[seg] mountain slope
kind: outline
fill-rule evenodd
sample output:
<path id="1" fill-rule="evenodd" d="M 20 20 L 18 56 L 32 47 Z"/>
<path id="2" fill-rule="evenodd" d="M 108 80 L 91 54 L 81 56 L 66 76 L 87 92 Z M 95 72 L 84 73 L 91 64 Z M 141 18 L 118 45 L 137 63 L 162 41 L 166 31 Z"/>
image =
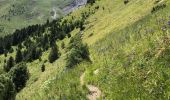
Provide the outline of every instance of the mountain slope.
<path id="1" fill-rule="evenodd" d="M 71 68 L 66 68 L 67 48 L 62 49 L 62 42 L 68 47 L 71 38 L 66 37 L 62 40 L 57 40 L 56 43 L 59 47 L 61 57 L 53 63 L 45 62 L 46 70 L 42 73 L 40 68 L 44 61 L 47 61 L 50 50 L 44 51 L 41 57 L 41 60 L 36 60 L 27 64 L 30 72 L 30 78 L 27 83 L 25 88 L 18 93 L 16 99 L 19 100 L 27 99 L 34 100 L 50 99 L 55 100 L 65 99 L 72 100 L 85 100 L 89 97 L 94 98 L 92 94 L 101 94 L 99 99 L 114 100 L 120 99 L 125 100 L 147 99 L 152 100 L 158 99 L 163 100 L 169 99 L 170 74 L 169 69 L 169 54 L 170 36 L 169 32 L 170 28 L 169 24 L 170 2 L 167 0 L 131 0 L 126 4 L 121 0 L 98 0 L 93 5 L 89 4 L 75 11 L 62 19 L 60 24 L 67 22 L 68 26 L 75 22 L 79 23 L 79 21 L 84 20 L 83 27 L 74 27 L 70 33 L 73 38 L 77 34 L 81 34 L 83 42 L 88 44 L 90 53 L 91 62 L 85 61 Z M 3 55 L 1 55 L 1 63 L 5 59 Z M 44 33 L 50 34 L 48 28 Z M 7 56 L 14 56 L 15 52 Z M 89 88 L 96 88 L 93 90 Z"/>
<path id="2" fill-rule="evenodd" d="M 43 83 L 47 88 L 39 91 L 38 94 L 44 94 L 39 96 L 43 98 L 45 97 L 42 95 L 48 94 L 48 98 L 56 98 L 59 96 L 62 98 L 77 98 L 81 99 L 86 98 L 88 91 L 85 87 L 81 88 L 80 81 L 80 77 L 82 73 L 86 72 L 85 80 L 85 84 L 93 84 L 97 86 L 102 92 L 102 98 L 111 99 L 127 99 L 148 98 L 153 99 L 158 95 L 154 95 L 154 89 L 158 89 L 160 85 L 152 86 L 152 80 L 159 81 L 159 78 L 155 78 L 161 76 L 161 74 L 155 75 L 155 71 L 160 72 L 159 70 L 148 66 L 151 66 L 149 62 L 157 61 L 154 56 L 150 61 L 144 60 L 147 53 L 151 50 L 152 46 L 150 44 L 154 43 L 155 39 L 160 32 L 159 30 L 154 32 L 154 34 L 145 33 L 145 30 L 157 30 L 157 27 L 152 29 L 154 25 L 156 19 L 160 17 L 164 14 L 168 13 L 169 3 L 167 3 L 168 7 L 160 11 L 155 14 L 151 14 L 151 10 L 155 5 L 155 1 L 151 0 L 144 1 L 140 0 L 132 0 L 128 5 L 124 5 L 122 1 L 117 0 L 115 1 L 106 0 L 102 0 L 93 5 L 92 9 L 99 6 L 99 10 L 96 11 L 94 15 L 90 16 L 85 23 L 86 28 L 83 32 L 83 40 L 90 45 L 90 52 L 93 63 L 89 64 L 85 62 L 79 65 L 73 69 L 67 72 L 62 72 L 65 74 L 58 75 L 54 79 L 46 81 Z M 86 10 L 87 7 L 74 12 L 71 16 L 65 17 L 69 20 L 72 15 L 79 20 L 80 13 Z M 147 74 L 149 75 L 147 79 L 141 84 L 140 83 Z M 92 73 L 97 70 L 99 70 L 98 75 Z M 140 66 L 146 64 L 144 68 L 141 69 Z M 139 30 L 141 35 L 136 35 Z M 141 88 L 140 91 L 136 92 L 139 88 Z M 46 82 L 49 82 L 49 84 L 45 85 Z M 168 15 L 164 18 L 168 19 Z M 156 66 L 155 62 L 152 66 Z M 71 86 L 76 86 L 75 89 Z M 164 94 L 160 94 L 160 97 Z M 153 91 L 151 93 L 148 91 Z"/>

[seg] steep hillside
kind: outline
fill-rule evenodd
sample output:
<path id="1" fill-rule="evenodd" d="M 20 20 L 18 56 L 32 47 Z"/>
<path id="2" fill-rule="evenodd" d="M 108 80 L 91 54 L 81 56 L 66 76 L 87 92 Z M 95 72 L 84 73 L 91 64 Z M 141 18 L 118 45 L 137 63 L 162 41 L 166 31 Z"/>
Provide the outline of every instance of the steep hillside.
<path id="1" fill-rule="evenodd" d="M 59 100 L 63 99 L 74 100 L 94 100 L 98 99 L 105 100 L 134 100 L 138 99 L 143 100 L 168 100 L 170 96 L 170 82 L 170 70 L 169 72 L 170 48 L 170 14 L 170 1 L 168 0 L 96 0 L 96 2 L 82 7 L 74 11 L 70 14 L 58 20 L 51 22 L 46 22 L 46 24 L 41 26 L 36 26 L 35 30 L 24 39 L 20 41 L 22 45 L 22 52 L 26 49 L 31 50 L 32 46 L 27 46 L 24 42 L 34 45 L 33 48 L 42 49 L 42 55 L 37 59 L 29 61 L 29 59 L 24 60 L 27 64 L 30 76 L 25 86 L 21 91 L 17 93 L 16 98 L 18 100 Z M 6 73 L 3 69 L 4 64 L 6 64 L 3 59 L 7 59 L 11 56 L 15 59 L 16 51 L 20 48 L 19 44 L 12 39 L 13 42 L 12 47 L 14 52 L 6 54 L 0 56 L 1 73 Z M 51 64 L 49 60 L 49 54 L 57 44 L 60 55 L 58 59 Z M 46 44 L 48 48 L 44 50 L 44 46 L 38 45 L 40 40 L 46 39 L 46 35 L 48 36 Z M 73 66 L 68 66 L 68 58 L 71 54 Z M 91 57 L 89 59 L 85 59 L 88 55 Z M 42 66 L 46 66 L 44 70 L 42 70 Z M 88 44 L 87 48 L 84 44 Z M 77 60 L 78 63 L 74 64 Z M 53 40 L 52 44 L 50 40 Z M 8 48 L 8 43 L 6 45 Z"/>

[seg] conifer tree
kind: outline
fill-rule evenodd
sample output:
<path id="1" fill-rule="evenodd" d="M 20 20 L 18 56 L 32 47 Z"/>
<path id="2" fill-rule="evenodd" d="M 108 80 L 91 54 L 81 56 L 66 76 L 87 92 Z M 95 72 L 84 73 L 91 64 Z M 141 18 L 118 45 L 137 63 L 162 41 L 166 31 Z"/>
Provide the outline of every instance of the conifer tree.
<path id="1" fill-rule="evenodd" d="M 23 59 L 22 53 L 20 49 L 18 49 L 16 54 L 15 61 L 17 63 L 21 62 Z"/>
<path id="2" fill-rule="evenodd" d="M 0 77 L 0 100 L 15 100 L 15 98 L 16 94 L 14 85 L 10 78 L 8 76 L 1 74 Z"/>
<path id="3" fill-rule="evenodd" d="M 52 63 L 59 58 L 59 51 L 57 45 L 53 45 L 52 47 L 48 58 L 50 63 Z"/>
<path id="4" fill-rule="evenodd" d="M 3 46 L 0 46 L 0 54 L 3 54 L 4 53 L 4 49 Z"/>
<path id="5" fill-rule="evenodd" d="M 26 83 L 29 78 L 29 72 L 25 63 L 21 63 L 17 65 L 12 68 L 9 73 L 8 73 L 13 82 L 15 86 L 16 91 L 19 92 L 24 86 L 25 88 Z"/>
<path id="6" fill-rule="evenodd" d="M 10 71 L 10 70 L 14 65 L 14 60 L 12 56 L 11 56 L 7 62 L 7 66 L 6 64 L 5 69 L 6 72 Z"/>

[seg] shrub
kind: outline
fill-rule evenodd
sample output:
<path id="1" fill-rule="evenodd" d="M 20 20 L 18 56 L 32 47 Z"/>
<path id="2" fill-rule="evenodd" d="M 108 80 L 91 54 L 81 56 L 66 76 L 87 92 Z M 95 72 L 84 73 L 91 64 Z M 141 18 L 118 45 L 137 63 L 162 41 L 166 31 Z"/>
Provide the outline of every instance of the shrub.
<path id="1" fill-rule="evenodd" d="M 159 3 L 161 0 L 157 0 L 153 3 L 155 4 Z"/>
<path id="2" fill-rule="evenodd" d="M 81 39 L 81 36 L 79 34 L 77 35 L 70 40 L 70 43 L 68 48 L 69 54 L 67 55 L 66 62 L 67 60 L 66 65 L 66 67 L 70 68 L 76 65 L 77 64 L 78 64 L 84 60 L 90 60 L 89 56 L 89 52 L 88 47 L 85 43 L 84 45 Z"/>
<path id="3" fill-rule="evenodd" d="M 0 76 L 0 100 L 15 100 L 15 96 L 16 94 L 14 85 L 10 78 L 2 74 Z"/>
<path id="4" fill-rule="evenodd" d="M 79 63 L 83 60 L 81 56 L 78 51 L 74 48 L 74 50 L 73 48 L 67 56 L 66 61 L 67 59 L 66 66 L 66 67 L 70 68 Z"/>
<path id="5" fill-rule="evenodd" d="M 71 36 L 71 34 L 67 34 L 67 37 L 70 38 Z"/>
<path id="6" fill-rule="evenodd" d="M 129 3 L 129 0 L 124 0 L 124 3 L 125 5 Z"/>
<path id="7" fill-rule="evenodd" d="M 63 41 L 61 44 L 61 48 L 64 49 L 65 47 L 65 45 Z"/>
<path id="8" fill-rule="evenodd" d="M 15 88 L 18 93 L 24 86 L 25 88 L 26 83 L 29 78 L 29 73 L 27 67 L 25 63 L 21 63 L 15 66 L 10 70 L 9 75 L 15 85 Z"/>
<path id="9" fill-rule="evenodd" d="M 87 3 L 91 4 L 95 3 L 96 0 L 87 0 Z"/>
<path id="10" fill-rule="evenodd" d="M 44 72 L 45 71 L 45 67 L 44 63 L 41 67 L 41 71 Z"/>
<path id="11" fill-rule="evenodd" d="M 166 6 L 166 4 L 164 3 L 160 4 L 159 4 L 153 7 L 151 13 L 154 13 L 160 10 L 161 9 L 165 8 Z"/>

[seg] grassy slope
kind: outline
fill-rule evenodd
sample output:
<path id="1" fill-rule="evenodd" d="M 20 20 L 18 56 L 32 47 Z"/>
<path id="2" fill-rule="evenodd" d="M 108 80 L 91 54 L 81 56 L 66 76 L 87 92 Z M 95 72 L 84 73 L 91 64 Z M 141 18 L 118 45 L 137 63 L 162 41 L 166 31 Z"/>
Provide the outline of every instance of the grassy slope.
<path id="1" fill-rule="evenodd" d="M 102 98 L 109 99 L 107 100 L 114 99 L 131 99 L 163 99 L 168 98 L 170 94 L 168 93 L 169 89 L 169 58 L 168 60 L 169 52 L 169 32 L 167 31 L 163 34 L 161 27 L 168 22 L 168 15 L 170 7 L 168 2 L 166 8 L 157 12 L 158 13 L 152 14 L 150 13 L 152 8 L 154 5 L 154 0 L 149 0 L 145 1 L 141 0 L 131 0 L 128 5 L 124 5 L 121 0 L 109 1 L 111 0 L 102 0 L 98 2 L 93 6 L 99 5 L 99 10 L 93 15 L 86 20 L 86 28 L 84 32 L 83 41 L 89 44 L 90 48 L 91 59 L 93 63 L 91 64 L 84 62 L 77 66 L 73 69 L 67 70 L 64 67 L 65 63 L 64 59 L 65 55 L 63 50 L 61 50 L 63 56 L 53 64 L 46 63 L 46 70 L 44 73 L 40 72 L 40 67 L 42 62 L 36 61 L 30 64 L 28 64 L 31 75 L 26 87 L 17 95 L 17 100 L 29 99 L 33 100 L 50 99 L 57 99 L 61 98 L 74 99 L 86 99 L 87 91 L 85 87 L 81 87 L 80 82 L 80 77 L 83 72 L 85 72 L 85 84 L 93 84 L 97 86 L 101 89 L 102 93 Z M 79 19 L 80 13 L 88 9 L 88 7 L 84 7 L 65 18 L 70 20 L 72 15 L 76 17 L 73 19 Z M 45 52 L 42 58 L 43 61 L 48 58 L 48 52 Z M 99 71 L 98 75 L 92 74 L 97 68 Z M 79 31 L 77 29 L 72 32 L 73 35 Z M 69 40 L 67 38 L 63 41 L 67 44 Z M 161 21 L 158 25 L 157 20 Z M 93 33 L 91 37 L 88 36 Z M 60 45 L 61 41 L 57 44 Z M 89 8 L 93 10 L 93 7 Z"/>
<path id="2" fill-rule="evenodd" d="M 10 21 L 3 19 L 5 18 L 0 18 L 0 30 L 3 29 L 1 33 L 0 31 L 0 36 L 3 36 L 7 34 L 11 34 L 15 29 L 19 29 L 25 27 L 29 25 L 36 24 L 44 23 L 47 19 L 51 19 L 51 15 L 50 12 L 52 11 L 53 7 L 57 9 L 57 13 L 59 17 L 60 15 L 61 17 L 62 13 L 61 9 L 72 2 L 72 0 L 66 0 L 63 2 L 60 1 L 62 0 L 36 0 L 36 2 L 32 2 L 35 0 L 14 0 L 3 0 L 5 1 L 0 1 L 0 17 L 4 15 L 7 15 L 10 19 Z M 25 8 L 25 10 L 23 14 L 19 14 L 14 16 L 8 13 L 11 10 L 15 10 L 15 12 L 23 11 L 22 10 L 24 6 Z M 14 5 L 15 7 L 11 6 Z"/>

